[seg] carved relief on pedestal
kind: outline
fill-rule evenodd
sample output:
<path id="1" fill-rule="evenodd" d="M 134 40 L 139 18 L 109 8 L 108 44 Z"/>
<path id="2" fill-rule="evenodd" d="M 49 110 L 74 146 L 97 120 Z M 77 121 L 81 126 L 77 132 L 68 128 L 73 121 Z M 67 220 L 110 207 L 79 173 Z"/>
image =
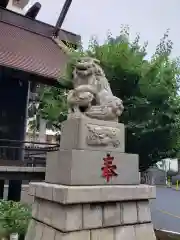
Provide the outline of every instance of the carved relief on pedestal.
<path id="1" fill-rule="evenodd" d="M 113 146 L 114 148 L 118 148 L 120 144 L 120 139 L 119 141 L 120 135 L 120 129 L 111 127 L 94 125 L 88 124 L 87 127 L 88 131 L 86 139 L 86 141 L 88 145 L 97 146 Z"/>

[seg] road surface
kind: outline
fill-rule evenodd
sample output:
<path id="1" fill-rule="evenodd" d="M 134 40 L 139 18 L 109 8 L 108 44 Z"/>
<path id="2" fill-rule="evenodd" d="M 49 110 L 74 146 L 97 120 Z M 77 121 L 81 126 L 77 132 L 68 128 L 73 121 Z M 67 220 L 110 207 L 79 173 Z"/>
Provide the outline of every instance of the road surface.
<path id="1" fill-rule="evenodd" d="M 177 191 L 173 189 L 164 187 L 157 187 L 157 197 L 156 199 L 151 201 L 151 206 L 152 220 L 155 228 L 158 229 L 162 229 L 176 232 L 180 232 L 180 191 Z"/>

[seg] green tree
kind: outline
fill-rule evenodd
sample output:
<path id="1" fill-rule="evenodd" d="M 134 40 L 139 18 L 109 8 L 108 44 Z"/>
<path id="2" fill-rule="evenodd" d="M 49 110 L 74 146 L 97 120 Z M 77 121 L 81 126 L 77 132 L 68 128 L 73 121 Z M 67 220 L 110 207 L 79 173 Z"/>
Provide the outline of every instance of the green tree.
<path id="1" fill-rule="evenodd" d="M 129 35 L 127 29 L 123 29 L 120 34 L 115 40 L 110 34 L 103 45 L 99 45 L 96 40 L 92 40 L 88 50 L 85 54 L 98 58 L 105 73 L 110 83 L 112 90 L 115 95 L 123 100 L 125 108 L 124 112 L 120 119 L 126 126 L 126 152 L 139 154 L 140 162 L 139 166 L 141 172 L 161 159 L 167 157 L 176 157 L 178 152 L 179 126 L 180 100 L 178 94 L 179 72 L 179 66 L 178 61 L 170 58 L 172 47 L 172 43 L 168 38 L 168 33 L 164 35 L 156 49 L 155 53 L 150 60 L 147 61 L 146 42 L 142 47 L 139 42 L 139 37 L 138 35 L 132 43 L 129 39 Z M 67 108 L 64 91 L 59 89 L 49 88 L 42 99 L 41 110 L 43 116 L 49 120 L 55 125 L 60 127 L 60 122 L 65 119 L 67 112 Z M 71 76 L 74 60 L 73 54 L 73 61 L 69 62 L 67 70 L 68 72 L 67 76 Z"/>
<path id="2" fill-rule="evenodd" d="M 37 115 L 39 115 L 43 117 L 43 118 L 47 120 L 47 127 L 52 129 L 59 130 L 61 127 L 61 121 L 62 123 L 66 119 L 68 111 L 67 106 L 66 98 L 67 92 L 65 89 L 54 87 L 45 87 L 40 93 L 40 99 L 39 110 L 37 113 Z"/>

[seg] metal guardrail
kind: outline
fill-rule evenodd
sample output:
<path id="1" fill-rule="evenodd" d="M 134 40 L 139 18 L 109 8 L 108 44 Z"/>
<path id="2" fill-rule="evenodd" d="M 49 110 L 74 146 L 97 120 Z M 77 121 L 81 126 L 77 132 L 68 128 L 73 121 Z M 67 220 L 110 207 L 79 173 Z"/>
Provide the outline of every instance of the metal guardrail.
<path id="1" fill-rule="evenodd" d="M 19 165 L 26 166 L 35 166 L 39 165 L 41 166 L 45 166 L 47 153 L 50 152 L 58 151 L 60 145 L 59 144 L 47 143 L 48 142 L 23 141 L 4 139 L 0 139 L 0 165 L 21 166 Z"/>
<path id="2" fill-rule="evenodd" d="M 155 231 L 155 235 L 156 233 L 157 240 L 176 240 L 180 239 L 180 233 L 169 231 L 161 229 L 160 230 L 158 229 L 156 230 Z"/>

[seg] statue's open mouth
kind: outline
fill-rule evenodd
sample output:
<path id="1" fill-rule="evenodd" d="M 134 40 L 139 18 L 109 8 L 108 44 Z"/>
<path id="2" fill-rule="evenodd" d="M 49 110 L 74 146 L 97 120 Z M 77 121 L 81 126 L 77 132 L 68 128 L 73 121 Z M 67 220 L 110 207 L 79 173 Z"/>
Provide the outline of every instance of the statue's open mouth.
<path id="1" fill-rule="evenodd" d="M 76 69 L 79 71 L 84 71 L 88 69 L 88 67 L 86 67 L 82 65 L 83 66 L 80 66 Z"/>
<path id="2" fill-rule="evenodd" d="M 86 63 L 78 63 L 76 67 L 77 70 L 80 71 L 85 71 L 89 69 L 90 69 L 91 65 L 90 67 L 90 64 Z"/>

